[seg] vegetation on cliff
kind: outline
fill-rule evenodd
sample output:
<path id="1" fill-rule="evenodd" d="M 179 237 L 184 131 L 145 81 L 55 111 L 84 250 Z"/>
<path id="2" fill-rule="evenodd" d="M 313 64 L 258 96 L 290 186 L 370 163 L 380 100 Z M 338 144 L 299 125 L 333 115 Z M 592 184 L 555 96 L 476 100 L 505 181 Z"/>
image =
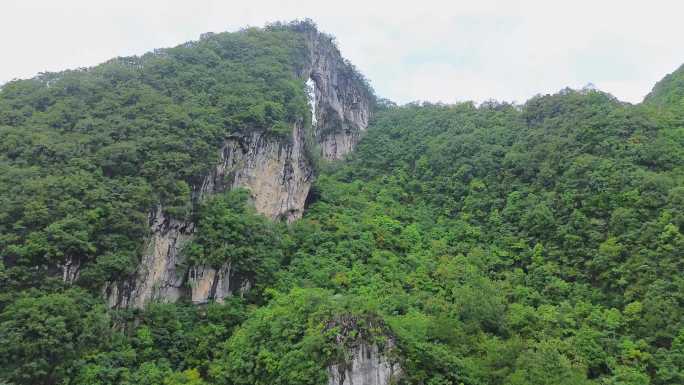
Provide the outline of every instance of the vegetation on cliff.
<path id="1" fill-rule="evenodd" d="M 180 218 L 191 215 L 193 190 L 218 160 L 218 151 L 226 137 L 252 130 L 266 130 L 280 136 L 290 136 L 292 122 L 309 118 L 306 89 L 302 80 L 296 78 L 294 69 L 305 59 L 302 36 L 283 27 L 267 30 L 249 29 L 238 32 L 208 35 L 197 41 L 137 57 L 119 58 L 93 68 L 42 75 L 30 80 L 19 80 L 2 85 L 0 99 L 0 250 L 7 269 L 3 294 L 30 288 L 53 288 L 60 284 L 50 279 L 56 267 L 68 264 L 80 267 L 79 285 L 99 290 L 104 282 L 130 275 L 135 268 L 147 229 L 148 212 L 159 203 L 167 214 Z"/>
<path id="2" fill-rule="evenodd" d="M 358 320 L 358 333 L 380 342 L 390 334 L 405 384 L 526 385 L 660 385 L 684 383 L 684 130 L 681 83 L 677 72 L 659 83 L 644 103 L 631 106 L 597 90 L 568 90 L 533 98 L 523 105 L 497 103 L 442 105 L 380 103 L 368 132 L 348 159 L 322 166 L 303 219 L 292 224 L 272 223 L 252 211 L 243 192 L 235 191 L 209 199 L 192 212 L 191 186 L 210 168 L 223 137 L 241 130 L 266 129 L 279 136 L 280 125 L 307 115 L 306 93 L 291 69 L 297 66 L 298 32 L 280 25 L 269 29 L 208 36 L 197 42 L 137 58 L 121 59 L 87 70 L 48 75 L 3 85 L 0 98 L 0 382 L 24 384 L 325 384 L 327 365 L 340 359 L 339 327 L 330 321 L 345 317 Z M 160 202 L 175 215 L 196 215 L 199 233 L 185 250 L 191 261 L 217 266 L 231 260 L 256 279 L 257 287 L 252 294 L 202 306 L 153 303 L 143 310 L 107 310 L 99 291 L 104 282 L 128 274 L 135 268 L 146 231 L 147 212 Z M 80 275 L 67 280 L 56 267 L 78 260 L 83 265 Z"/>

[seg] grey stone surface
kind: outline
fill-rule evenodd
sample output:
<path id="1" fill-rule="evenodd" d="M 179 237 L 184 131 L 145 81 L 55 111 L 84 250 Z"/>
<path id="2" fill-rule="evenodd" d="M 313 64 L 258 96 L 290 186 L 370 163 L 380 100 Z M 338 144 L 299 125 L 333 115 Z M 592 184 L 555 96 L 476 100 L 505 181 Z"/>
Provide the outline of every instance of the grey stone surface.
<path id="1" fill-rule="evenodd" d="M 376 344 L 372 344 L 364 341 L 361 341 L 348 352 L 350 357 L 346 362 L 334 364 L 328 367 L 328 385 L 386 385 L 393 384 L 397 382 L 401 372 L 398 364 L 391 362 L 386 353 L 393 345 L 389 345 L 382 352 Z"/>

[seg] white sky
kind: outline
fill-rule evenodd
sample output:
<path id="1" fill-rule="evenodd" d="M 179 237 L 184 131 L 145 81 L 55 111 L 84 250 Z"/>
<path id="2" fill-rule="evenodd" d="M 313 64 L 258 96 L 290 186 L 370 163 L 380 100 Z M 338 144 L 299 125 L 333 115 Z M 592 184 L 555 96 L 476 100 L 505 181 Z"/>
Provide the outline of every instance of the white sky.
<path id="1" fill-rule="evenodd" d="M 297 1 L 285 0 L 0 0 L 0 32 L 3 54 L 0 58 L 0 83 L 16 78 L 30 77 L 40 72 L 95 65 L 113 57 L 143 53 L 154 48 L 173 46 L 197 38 L 204 32 L 232 31 L 248 25 L 261 26 L 270 21 L 311 17 L 322 30 L 336 36 L 342 52 L 368 77 L 379 95 L 401 103 L 418 100 L 450 102 L 468 100 L 480 101 L 490 99 L 523 102 L 534 94 L 555 92 L 566 86 L 578 88 L 590 82 L 625 101 L 639 102 L 655 82 L 684 63 L 684 0 L 511 0 L 505 1 L 461 0 L 379 0 Z"/>

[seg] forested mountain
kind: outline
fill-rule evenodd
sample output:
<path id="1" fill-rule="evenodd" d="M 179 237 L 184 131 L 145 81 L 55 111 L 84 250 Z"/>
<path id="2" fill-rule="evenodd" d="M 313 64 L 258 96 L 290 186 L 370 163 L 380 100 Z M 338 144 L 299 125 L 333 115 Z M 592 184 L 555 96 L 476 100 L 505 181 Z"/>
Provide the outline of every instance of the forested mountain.
<path id="1" fill-rule="evenodd" d="M 92 68 L 48 74 L 4 84 L 0 95 L 0 384 L 222 384 L 639 385 L 684 384 L 684 123 L 684 69 L 664 77 L 642 103 L 633 106 L 597 90 L 568 90 L 533 98 L 521 105 L 494 102 L 447 105 L 416 103 L 400 106 L 376 97 L 361 74 L 341 57 L 332 39 L 307 21 L 204 36 L 198 41 L 136 57 L 119 58 Z"/>

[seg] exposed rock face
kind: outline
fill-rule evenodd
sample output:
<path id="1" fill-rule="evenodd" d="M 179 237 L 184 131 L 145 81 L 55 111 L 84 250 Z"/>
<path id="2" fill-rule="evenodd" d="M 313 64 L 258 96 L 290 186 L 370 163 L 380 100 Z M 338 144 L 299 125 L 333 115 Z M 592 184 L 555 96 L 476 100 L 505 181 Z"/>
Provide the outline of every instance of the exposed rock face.
<path id="1" fill-rule="evenodd" d="M 62 279 L 64 283 L 71 284 L 77 280 L 80 274 L 80 260 L 72 257 L 67 257 L 64 263 L 57 266 L 62 272 Z"/>
<path id="2" fill-rule="evenodd" d="M 396 384 L 401 374 L 401 368 L 393 357 L 395 352 L 395 341 L 383 324 L 368 318 L 361 322 L 358 317 L 350 315 L 340 315 L 328 322 L 327 329 L 338 329 L 336 336 L 336 345 L 344 347 L 344 356 L 328 366 L 328 385 L 383 385 Z M 373 334 L 377 336 L 378 330 L 385 330 L 379 333 L 385 338 L 372 338 Z M 368 332 L 375 329 L 375 332 Z"/>
<path id="3" fill-rule="evenodd" d="M 121 282 L 111 285 L 105 289 L 110 307 L 142 307 L 151 300 L 170 302 L 176 301 L 182 294 L 184 277 L 177 274 L 177 266 L 180 262 L 180 251 L 183 245 L 190 237 L 194 229 L 194 224 L 190 222 L 175 220 L 164 215 L 163 209 L 160 205 L 151 216 L 151 234 L 134 280 Z"/>
<path id="4" fill-rule="evenodd" d="M 200 190 L 201 196 L 240 187 L 249 189 L 255 207 L 257 211 L 273 219 L 285 219 L 292 221 L 301 217 L 305 202 L 313 177 L 313 168 L 305 153 L 305 131 L 300 122 L 293 126 L 292 137 L 288 140 L 275 137 L 271 134 L 263 132 L 255 132 L 245 136 L 239 136 L 226 141 L 220 155 L 220 161 L 211 175 L 204 182 Z"/>
<path id="5" fill-rule="evenodd" d="M 300 218 L 314 171 L 304 155 L 304 130 L 301 124 L 294 124 L 291 140 L 287 141 L 264 132 L 257 132 L 227 140 L 220 152 L 220 162 L 210 174 L 206 176 L 194 195 L 200 200 L 214 194 L 234 188 L 243 187 L 249 189 L 257 211 L 274 219 L 283 218 L 289 221 Z M 229 263 L 217 270 L 209 266 L 195 266 L 181 272 L 178 267 L 183 266 L 182 247 L 192 236 L 196 226 L 190 221 L 182 221 L 167 217 L 159 206 L 151 216 L 151 235 L 134 280 L 111 285 L 105 290 L 111 307 L 142 307 L 151 301 L 174 302 L 184 295 L 189 295 L 194 303 L 203 303 L 213 300 L 221 301 L 237 290 L 244 292 L 251 284 L 236 277 Z"/>
<path id="6" fill-rule="evenodd" d="M 231 282 L 234 282 L 236 277 L 231 278 L 233 272 L 231 268 L 232 264 L 229 262 L 224 265 L 218 270 L 208 266 L 195 266 L 190 269 L 188 280 L 191 292 L 191 299 L 194 304 L 202 304 L 212 300 L 219 302 L 223 302 L 224 298 L 229 297 L 237 289 L 231 286 Z M 246 287 L 248 290 L 248 281 L 242 281 L 243 285 L 238 289 L 243 295 Z"/>
<path id="7" fill-rule="evenodd" d="M 213 300 L 220 301 L 236 292 L 242 294 L 250 289 L 251 283 L 235 273 L 229 262 L 218 269 L 203 265 L 185 268 L 182 246 L 193 237 L 194 225 L 191 221 L 180 221 L 165 216 L 160 206 L 152 216 L 152 232 L 142 259 L 139 264 L 133 280 L 113 283 L 104 289 L 109 306 L 122 308 L 129 307 L 141 308 L 151 301 L 174 302 L 184 296 L 189 296 L 193 303 L 200 304 Z"/>
<path id="8" fill-rule="evenodd" d="M 350 132 L 335 133 L 325 136 L 323 140 L 320 142 L 321 154 L 324 158 L 331 160 L 339 159 L 348 153 L 352 151 L 359 139 L 359 132 L 348 131 Z"/>
<path id="9" fill-rule="evenodd" d="M 400 373 L 400 368 L 396 363 L 392 363 L 388 358 L 385 351 L 381 351 L 376 344 L 371 344 L 361 341 L 353 348 L 348 352 L 351 356 L 349 360 L 343 363 L 332 365 L 328 367 L 328 385 L 384 385 L 395 384 L 398 380 Z M 387 350 L 393 346 L 389 345 L 385 350 Z"/>
<path id="10" fill-rule="evenodd" d="M 310 79 L 314 81 L 315 104 L 316 138 L 320 148 L 322 157 L 329 160 L 339 159 L 353 150 L 354 146 L 358 143 L 361 133 L 367 128 L 371 113 L 372 97 L 364 81 L 354 69 L 352 65 L 344 60 L 329 36 L 310 29 L 307 33 L 307 46 L 310 52 L 310 63 L 304 67 L 299 76 L 304 79 Z"/>
<path id="11" fill-rule="evenodd" d="M 226 140 L 219 154 L 219 162 L 211 173 L 204 178 L 202 184 L 193 188 L 193 201 L 198 202 L 213 194 L 240 187 L 250 191 L 252 201 L 257 211 L 273 219 L 283 219 L 290 222 L 301 217 L 313 177 L 312 160 L 307 157 L 307 131 L 302 120 L 293 124 L 291 137 L 285 138 L 260 130 L 232 136 Z M 171 218 L 159 206 L 150 216 L 150 234 L 145 251 L 134 277 L 127 281 L 109 284 L 104 290 L 111 307 L 142 307 L 151 301 L 173 302 L 184 296 L 189 296 L 195 304 L 213 300 L 220 301 L 236 292 L 244 293 L 253 283 L 236 276 L 229 263 L 218 269 L 208 266 L 185 266 L 181 251 L 183 246 L 193 235 L 195 224 L 190 221 Z M 362 131 L 366 129 L 370 116 L 372 97 L 363 80 L 342 57 L 330 38 L 313 29 L 298 32 L 304 33 L 309 59 L 302 68 L 295 69 L 295 73 L 314 88 L 315 99 L 313 108 L 314 136 L 320 147 L 322 157 L 329 160 L 338 159 L 350 152 L 358 141 Z M 66 269 L 64 275 L 67 280 L 69 274 Z"/>

